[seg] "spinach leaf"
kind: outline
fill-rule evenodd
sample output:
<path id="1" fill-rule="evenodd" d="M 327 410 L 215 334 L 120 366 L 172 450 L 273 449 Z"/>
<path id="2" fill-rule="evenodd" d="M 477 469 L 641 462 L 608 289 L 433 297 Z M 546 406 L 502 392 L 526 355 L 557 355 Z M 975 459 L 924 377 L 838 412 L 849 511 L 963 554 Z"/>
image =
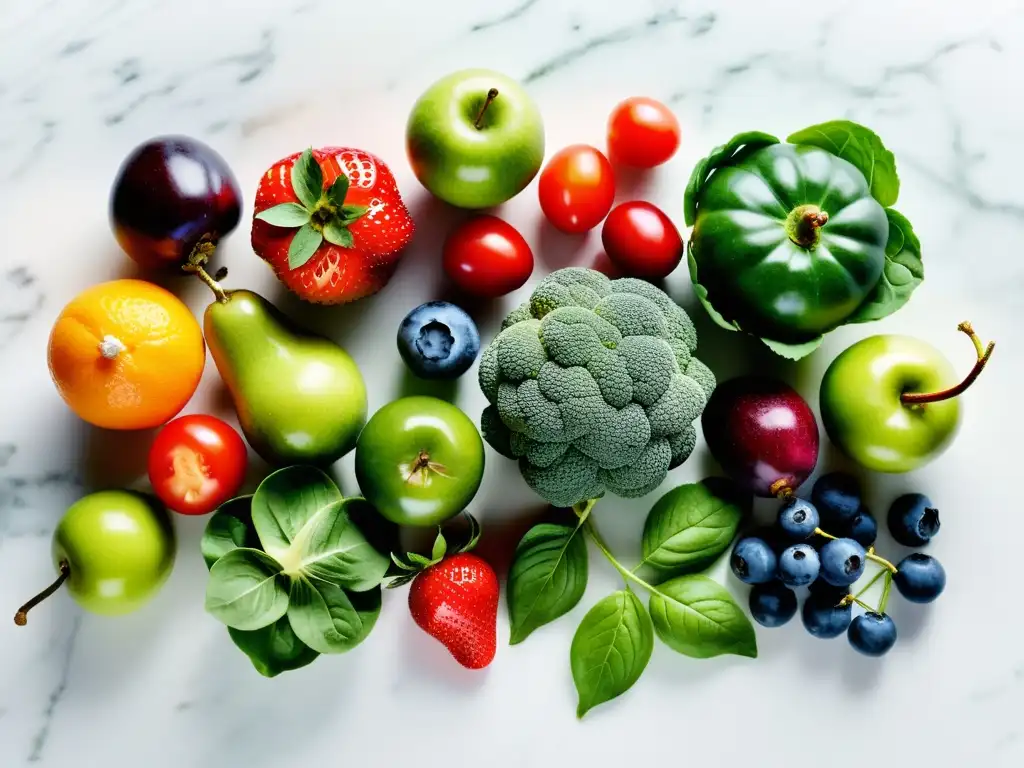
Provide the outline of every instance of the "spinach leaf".
<path id="1" fill-rule="evenodd" d="M 247 548 L 235 548 L 217 560 L 211 569 L 206 592 L 205 607 L 208 612 L 227 626 L 245 630 L 259 629 L 279 620 L 287 611 L 289 599 L 281 566 L 276 560 L 259 550 Z"/>
<path id="2" fill-rule="evenodd" d="M 334 503 L 342 500 L 342 494 L 332 480 L 320 470 L 307 466 L 292 466 L 274 472 L 261 482 L 252 499 L 252 519 L 264 551 L 280 559 L 306 523 L 319 512 Z"/>
<path id="3" fill-rule="evenodd" d="M 692 172 L 684 194 L 684 217 L 686 226 L 692 226 L 696 218 L 698 198 L 704 184 L 714 170 L 737 162 L 755 151 L 779 142 L 778 138 L 766 133 L 754 131 L 737 134 L 725 144 L 715 148 L 708 156 L 699 161 Z"/>
<path id="4" fill-rule="evenodd" d="M 617 697 L 627 691 L 639 678 L 649 662 L 653 649 L 653 632 L 651 619 L 640 600 L 628 589 L 613 593 L 600 601 L 584 616 L 573 638 L 570 654 L 571 671 L 578 694 L 577 717 L 581 718 L 592 708 Z"/>
<path id="5" fill-rule="evenodd" d="M 889 222 L 889 235 L 885 250 L 885 263 L 882 274 L 873 291 L 846 322 L 857 323 L 873 321 L 888 316 L 906 304 L 914 290 L 924 280 L 924 269 L 921 256 L 921 245 L 909 221 L 902 214 L 889 207 L 886 211 Z"/>
<path id="6" fill-rule="evenodd" d="M 702 569 L 727 549 L 735 537 L 738 526 L 750 509 L 751 498 L 730 481 L 720 478 L 708 478 L 698 483 L 678 486 L 664 494 L 653 506 L 645 523 L 642 540 L 642 564 L 654 568 L 662 578 Z"/>
<path id="7" fill-rule="evenodd" d="M 574 607 L 583 596 L 588 578 L 588 565 L 586 543 L 578 526 L 542 523 L 531 528 L 518 544 L 508 576 L 507 593 L 511 629 L 510 644 L 520 643 L 538 628 L 562 616 Z"/>
<path id="8" fill-rule="evenodd" d="M 724 654 L 734 654 L 753 658 L 757 656 L 756 638 L 752 624 L 726 589 L 710 578 L 701 575 L 680 576 L 658 586 L 650 597 L 650 612 L 655 632 L 663 642 L 677 652 L 696 658 L 709 658 Z"/>
<path id="9" fill-rule="evenodd" d="M 358 645 L 371 631 L 378 617 L 381 605 L 381 592 L 379 587 L 367 592 L 350 594 L 337 585 L 314 578 L 299 576 L 292 580 L 288 606 L 288 619 L 297 637 L 310 648 L 321 653 L 343 653 Z"/>
<path id="10" fill-rule="evenodd" d="M 292 629 L 286 615 L 273 623 L 261 629 L 249 631 L 228 628 L 228 632 L 236 646 L 246 654 L 258 672 L 266 677 L 274 677 L 283 672 L 301 668 L 313 662 L 320 654 L 307 646 L 299 640 Z"/>
<path id="11" fill-rule="evenodd" d="M 217 509 L 208 521 L 201 540 L 201 552 L 207 567 L 211 568 L 218 559 L 232 550 L 240 547 L 259 548 L 259 542 L 252 525 L 251 510 L 252 495 L 234 498 L 224 503 Z"/>
<path id="12" fill-rule="evenodd" d="M 898 198 L 899 183 L 894 156 L 884 145 L 879 137 L 868 128 L 848 120 L 835 120 L 815 125 L 796 132 L 787 137 L 787 142 L 799 145 L 812 145 L 823 149 L 849 162 L 862 172 L 868 183 L 871 194 L 883 207 L 893 206 Z"/>
<path id="13" fill-rule="evenodd" d="M 355 591 L 371 590 L 382 582 L 390 563 L 389 558 L 374 548 L 351 519 L 348 510 L 360 506 L 370 507 L 364 499 L 355 498 L 335 502 L 317 512 L 298 533 L 289 549 L 283 564 L 290 575 L 300 574 Z"/>

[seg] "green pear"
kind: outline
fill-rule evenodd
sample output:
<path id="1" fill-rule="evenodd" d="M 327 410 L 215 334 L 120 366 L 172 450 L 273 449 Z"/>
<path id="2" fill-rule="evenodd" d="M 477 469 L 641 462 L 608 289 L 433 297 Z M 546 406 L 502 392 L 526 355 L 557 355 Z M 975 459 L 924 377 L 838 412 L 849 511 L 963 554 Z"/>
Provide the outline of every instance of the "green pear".
<path id="1" fill-rule="evenodd" d="M 212 357 L 233 399 L 239 422 L 247 441 L 262 458 L 272 465 L 308 464 L 329 465 L 351 450 L 367 417 L 367 395 L 362 375 L 352 358 L 332 340 L 300 331 L 265 298 L 246 290 L 218 292 L 218 300 L 209 305 L 204 315 L 204 332 Z"/>

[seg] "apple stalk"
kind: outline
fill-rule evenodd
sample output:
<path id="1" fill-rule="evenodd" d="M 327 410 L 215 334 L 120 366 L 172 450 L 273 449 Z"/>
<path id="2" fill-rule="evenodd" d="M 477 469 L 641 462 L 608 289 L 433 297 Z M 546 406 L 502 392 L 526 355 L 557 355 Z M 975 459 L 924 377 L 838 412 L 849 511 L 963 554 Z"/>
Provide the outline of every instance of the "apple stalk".
<path id="1" fill-rule="evenodd" d="M 974 345 L 977 355 L 977 359 L 972 369 L 960 383 L 948 389 L 930 393 L 903 392 L 900 397 L 902 403 L 906 405 L 922 405 L 938 402 L 957 397 L 967 390 L 979 376 L 989 360 L 994 349 L 995 342 L 990 342 L 986 347 L 975 332 L 970 322 L 965 321 L 958 324 L 957 329 L 968 336 Z"/>
<path id="2" fill-rule="evenodd" d="M 71 571 L 70 565 L 68 561 L 62 559 L 59 563 L 59 576 L 53 583 L 18 609 L 14 617 L 14 623 L 18 626 L 25 626 L 27 623 L 27 615 L 30 610 L 51 596 L 58 591 L 66 580 L 70 577 Z"/>
<path id="3" fill-rule="evenodd" d="M 477 130 L 482 130 L 482 121 L 486 111 L 499 94 L 498 89 L 491 87 L 488 91 L 484 102 L 475 120 L 474 125 Z"/>

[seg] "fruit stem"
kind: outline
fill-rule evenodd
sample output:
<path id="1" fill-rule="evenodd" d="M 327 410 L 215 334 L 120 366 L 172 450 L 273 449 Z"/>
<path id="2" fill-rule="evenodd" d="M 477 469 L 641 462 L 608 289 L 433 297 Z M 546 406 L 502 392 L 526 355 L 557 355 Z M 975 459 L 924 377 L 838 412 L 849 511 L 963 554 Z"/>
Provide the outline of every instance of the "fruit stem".
<path id="1" fill-rule="evenodd" d="M 974 367 L 960 383 L 948 389 L 931 393 L 921 393 L 903 392 L 900 397 L 902 403 L 909 405 L 921 405 L 938 402 L 957 397 L 969 388 L 979 376 L 991 357 L 995 344 L 991 342 L 985 347 L 969 322 L 965 321 L 958 324 L 957 329 L 967 335 L 974 345 L 977 357 Z"/>
<path id="2" fill-rule="evenodd" d="M 53 583 L 18 609 L 14 617 L 14 623 L 18 626 L 25 626 L 27 623 L 27 615 L 30 610 L 54 594 L 63 584 L 70 575 L 71 571 L 69 561 L 62 559 L 59 563 L 59 576 Z"/>
<path id="3" fill-rule="evenodd" d="M 877 612 L 884 615 L 885 613 L 892 585 L 892 573 L 888 571 L 885 571 L 885 578 L 882 595 L 879 601 Z"/>
<path id="4" fill-rule="evenodd" d="M 495 88 L 490 88 L 487 93 L 486 98 L 478 114 L 474 123 L 474 127 L 479 130 L 482 129 L 482 121 L 485 113 L 491 104 L 499 94 L 498 90 Z"/>
<path id="5" fill-rule="evenodd" d="M 886 569 L 883 569 L 878 571 L 872 579 L 860 590 L 853 596 L 856 598 L 863 596 L 867 591 L 871 589 L 878 580 L 886 574 L 892 572 Z"/>
<path id="6" fill-rule="evenodd" d="M 794 490 L 789 484 L 788 480 L 781 478 L 772 483 L 768 491 L 775 497 L 784 501 L 790 499 L 794 494 Z"/>
<path id="7" fill-rule="evenodd" d="M 873 546 L 866 550 L 866 558 L 881 565 L 892 573 L 896 573 L 898 569 L 889 561 L 875 553 Z M 836 540 L 838 537 L 829 534 L 820 528 L 816 528 L 813 533 L 831 540 Z"/>
<path id="8" fill-rule="evenodd" d="M 214 294 L 218 302 L 225 303 L 229 302 L 229 297 L 223 288 L 205 269 L 202 265 L 198 264 L 187 263 L 181 267 L 185 271 L 194 274 L 208 286 Z"/>
<path id="9" fill-rule="evenodd" d="M 810 248 L 818 243 L 820 236 L 820 229 L 829 221 L 829 215 L 817 206 L 812 204 L 799 205 L 791 211 L 787 218 L 785 226 L 789 239 L 801 247 Z"/>

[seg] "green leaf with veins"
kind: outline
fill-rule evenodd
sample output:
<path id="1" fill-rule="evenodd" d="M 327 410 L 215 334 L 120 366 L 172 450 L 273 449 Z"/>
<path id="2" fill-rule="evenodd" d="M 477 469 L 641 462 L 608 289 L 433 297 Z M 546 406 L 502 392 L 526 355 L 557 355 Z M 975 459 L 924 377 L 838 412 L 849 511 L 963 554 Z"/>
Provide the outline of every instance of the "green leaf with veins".
<path id="1" fill-rule="evenodd" d="M 249 658 L 256 670 L 265 677 L 274 677 L 283 672 L 297 669 L 312 663 L 320 654 L 307 646 L 296 636 L 286 615 L 274 623 L 258 630 L 244 631 L 228 627 L 228 632 L 232 640 Z"/>
<path id="2" fill-rule="evenodd" d="M 287 551 L 302 529 L 314 516 L 343 498 L 336 484 L 321 470 L 307 466 L 293 466 L 274 471 L 261 482 L 252 498 L 251 518 L 264 550 L 276 557 Z"/>
<path id="3" fill-rule="evenodd" d="M 288 609 L 288 619 L 297 637 L 310 648 L 321 653 L 343 653 L 358 645 L 371 631 L 378 617 L 381 605 L 381 592 L 379 588 L 363 593 L 350 593 L 331 583 L 303 577 L 299 577 L 292 580 Z"/>
<path id="4" fill-rule="evenodd" d="M 912 293 L 925 277 L 921 254 L 921 245 L 909 221 L 895 209 L 887 208 L 886 213 L 889 223 L 889 234 L 885 250 L 885 262 L 882 275 L 872 292 L 846 322 L 853 323 L 869 322 L 883 318 L 891 314 L 908 302 Z"/>
<path id="5" fill-rule="evenodd" d="M 354 239 L 352 234 L 343 223 L 338 220 L 333 218 L 324 225 L 323 232 L 323 237 L 329 242 L 340 247 L 351 248 L 354 246 Z"/>
<path id="6" fill-rule="evenodd" d="M 340 208 L 338 212 L 338 218 L 340 223 L 344 226 L 349 226 L 364 216 L 369 211 L 369 207 L 364 205 L 347 205 Z"/>
<path id="7" fill-rule="evenodd" d="M 281 566 L 274 558 L 256 549 L 235 548 L 217 560 L 211 569 L 206 591 L 205 610 L 229 627 L 245 630 L 259 629 L 275 622 L 287 611 L 289 599 Z"/>
<path id="8" fill-rule="evenodd" d="M 307 223 L 296 231 L 289 246 L 288 255 L 288 263 L 289 269 L 297 269 L 305 265 L 316 252 L 322 243 L 324 238 L 322 233 L 313 227 L 311 223 Z"/>
<path id="9" fill-rule="evenodd" d="M 310 222 L 311 216 L 309 211 L 297 203 L 289 202 L 271 207 L 256 214 L 256 218 L 275 226 L 287 228 L 299 227 Z"/>
<path id="10" fill-rule="evenodd" d="M 753 626 L 727 590 L 715 581 L 703 575 L 690 575 L 676 578 L 658 585 L 652 592 L 650 598 L 650 613 L 654 629 L 660 639 L 673 650 L 690 657 L 703 659 L 725 654 L 733 654 L 753 658 L 757 658 L 757 645 Z"/>
<path id="11" fill-rule="evenodd" d="M 346 173 L 341 173 L 331 185 L 327 192 L 327 200 L 336 208 L 340 210 L 343 208 L 345 198 L 349 189 L 350 181 Z"/>
<path id="12" fill-rule="evenodd" d="M 291 169 L 291 181 L 293 190 L 300 203 L 308 210 L 312 211 L 320 200 L 323 193 L 323 175 L 319 164 L 313 155 L 312 150 L 307 148 L 294 162 Z"/>
<path id="13" fill-rule="evenodd" d="M 285 571 L 291 575 L 299 575 L 326 582 L 330 582 L 346 589 L 359 592 L 378 587 L 387 572 L 390 560 L 370 543 L 356 524 L 352 522 L 348 510 L 360 505 L 371 506 L 359 497 L 336 502 L 318 512 L 300 531 L 281 561 Z"/>
<path id="14" fill-rule="evenodd" d="M 202 556 L 209 569 L 216 561 L 232 550 L 242 547 L 257 549 L 260 545 L 251 517 L 251 508 L 252 496 L 248 495 L 231 499 L 220 506 L 208 520 L 200 543 Z"/>

